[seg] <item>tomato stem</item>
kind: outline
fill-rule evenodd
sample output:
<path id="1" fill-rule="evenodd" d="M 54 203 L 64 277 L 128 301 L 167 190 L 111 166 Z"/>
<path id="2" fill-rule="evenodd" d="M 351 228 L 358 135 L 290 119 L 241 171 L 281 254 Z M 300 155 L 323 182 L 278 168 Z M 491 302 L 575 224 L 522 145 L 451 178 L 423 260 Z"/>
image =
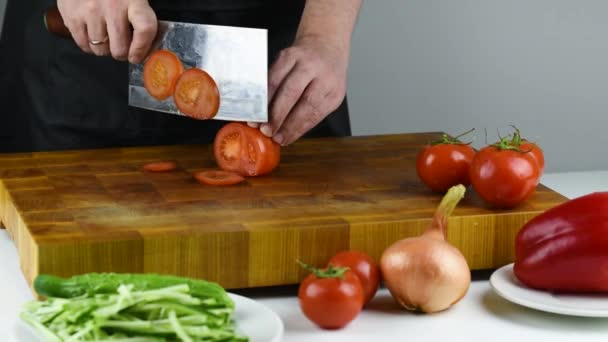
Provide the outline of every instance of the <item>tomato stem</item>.
<path id="1" fill-rule="evenodd" d="M 336 278 L 343 279 L 345 272 L 350 269 L 347 267 L 336 267 L 330 263 L 326 269 L 315 268 L 314 266 L 307 264 L 299 260 L 296 260 L 299 265 L 308 271 L 312 273 L 318 278 Z"/>
<path id="2" fill-rule="evenodd" d="M 459 139 L 460 138 L 476 130 L 475 129 L 475 128 L 470 129 L 470 130 L 460 134 L 453 138 L 446 134 L 443 134 L 441 139 L 431 142 L 431 145 L 445 144 L 449 144 L 468 145 L 472 143 L 473 142 L 463 143 L 457 139 Z"/>
<path id="3" fill-rule="evenodd" d="M 512 137 L 510 135 L 506 137 L 502 137 L 499 130 L 497 129 L 498 136 L 500 141 L 492 145 L 496 148 L 500 150 L 509 150 L 516 151 L 522 153 L 529 153 L 534 149 L 534 145 L 528 150 L 521 150 L 520 146 L 525 141 L 521 137 L 520 130 L 514 125 L 510 125 L 514 130 Z"/>
<path id="4" fill-rule="evenodd" d="M 514 130 L 512 141 L 513 144 L 518 147 L 522 142 L 520 131 L 515 125 L 510 125 Z"/>

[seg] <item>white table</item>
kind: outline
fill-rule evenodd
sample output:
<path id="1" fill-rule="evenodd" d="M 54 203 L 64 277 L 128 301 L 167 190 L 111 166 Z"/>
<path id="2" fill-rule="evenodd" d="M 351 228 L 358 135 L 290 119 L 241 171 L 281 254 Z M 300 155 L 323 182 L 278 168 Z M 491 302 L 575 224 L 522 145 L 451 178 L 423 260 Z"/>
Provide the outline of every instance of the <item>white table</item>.
<path id="1" fill-rule="evenodd" d="M 608 319 L 579 318 L 550 314 L 521 307 L 504 300 L 493 292 L 488 283 L 489 273 L 477 274 L 466 297 L 452 309 L 435 315 L 422 315 L 405 312 L 397 307 L 386 289 L 381 289 L 369 306 L 357 319 L 344 329 L 335 331 L 325 331 L 317 328 L 302 315 L 297 302 L 297 287 L 291 287 L 240 292 L 268 306 L 280 315 L 285 325 L 284 341 L 304 342 L 315 341 L 347 342 L 366 341 L 438 341 L 442 340 L 457 341 L 507 341 L 511 342 L 534 341 L 608 341 Z M 6 232 L 0 232 L 0 333 L 0 342 L 15 327 L 21 304 L 33 298 L 19 267 L 16 251 Z M 596 191 L 608 191 L 608 171 L 548 174 L 543 177 L 543 183 L 570 198 Z"/>

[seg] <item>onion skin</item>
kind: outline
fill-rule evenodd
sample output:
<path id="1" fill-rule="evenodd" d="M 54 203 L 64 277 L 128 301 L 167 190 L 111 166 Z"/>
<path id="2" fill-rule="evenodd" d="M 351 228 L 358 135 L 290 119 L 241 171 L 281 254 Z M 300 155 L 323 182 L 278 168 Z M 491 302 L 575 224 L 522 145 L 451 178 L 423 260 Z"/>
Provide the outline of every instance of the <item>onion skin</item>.
<path id="1" fill-rule="evenodd" d="M 445 240 L 445 230 L 447 226 L 447 218 L 464 194 L 464 186 L 459 185 L 450 190 L 440 205 L 431 223 L 427 229 L 421 236 L 399 240 L 385 250 L 380 261 L 380 266 L 385 286 L 389 289 L 390 293 L 400 305 L 409 310 L 430 313 L 446 310 L 461 300 L 467 293 L 471 283 L 470 271 L 466 260 L 460 251 Z"/>

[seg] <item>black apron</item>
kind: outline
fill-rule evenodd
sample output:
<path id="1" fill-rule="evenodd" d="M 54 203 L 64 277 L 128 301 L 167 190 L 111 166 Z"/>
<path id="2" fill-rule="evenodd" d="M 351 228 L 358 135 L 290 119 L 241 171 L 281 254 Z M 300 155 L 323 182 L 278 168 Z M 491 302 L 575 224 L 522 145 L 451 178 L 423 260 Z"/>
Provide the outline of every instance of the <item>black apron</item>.
<path id="1" fill-rule="evenodd" d="M 29 4 L 22 59 L 22 73 L 16 85 L 23 87 L 20 97 L 20 113 L 24 118 L 16 126 L 29 127 L 28 138 L 13 139 L 14 146 L 7 149 L 37 151 L 67 149 L 195 143 L 212 143 L 216 131 L 227 122 L 217 120 L 199 121 L 181 116 L 144 110 L 128 106 L 127 86 L 128 82 L 128 63 L 85 54 L 72 41 L 55 37 L 46 32 L 41 19 L 42 10 L 51 5 L 54 1 L 38 0 L 36 7 Z M 274 60 L 278 52 L 291 44 L 294 38 L 305 0 L 282 1 L 278 0 L 175 0 L 151 0 L 151 5 L 155 9 L 158 19 L 222 25 L 265 28 L 269 29 L 269 64 Z M 339 108 L 305 136 L 346 136 L 351 134 L 346 99 Z M 10 21 L 12 8 L 8 7 L 7 17 Z M 17 135 L 23 132 L 12 132 Z"/>

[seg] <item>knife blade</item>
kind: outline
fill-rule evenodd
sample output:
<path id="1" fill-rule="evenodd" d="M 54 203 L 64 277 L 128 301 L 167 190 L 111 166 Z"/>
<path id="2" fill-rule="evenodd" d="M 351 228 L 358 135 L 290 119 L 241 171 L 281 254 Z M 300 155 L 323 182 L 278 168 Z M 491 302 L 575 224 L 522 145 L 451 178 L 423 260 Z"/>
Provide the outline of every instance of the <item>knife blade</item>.
<path id="1" fill-rule="evenodd" d="M 158 21 L 158 34 L 153 43 L 151 51 L 162 49 L 170 50 L 180 58 L 185 68 L 201 68 L 214 78 L 220 93 L 220 105 L 217 115 L 212 119 L 231 121 L 268 122 L 267 99 L 268 95 L 267 84 L 268 62 L 267 58 L 268 42 L 268 30 L 264 29 L 187 23 L 167 21 Z M 143 85 L 143 63 L 138 64 L 129 64 L 128 104 L 131 106 L 178 115 L 184 115 L 176 107 L 172 97 L 162 101 L 156 99 L 149 95 Z M 72 38 L 57 8 L 53 7 L 47 10 L 44 15 L 45 26 L 49 32 L 67 38 Z"/>

